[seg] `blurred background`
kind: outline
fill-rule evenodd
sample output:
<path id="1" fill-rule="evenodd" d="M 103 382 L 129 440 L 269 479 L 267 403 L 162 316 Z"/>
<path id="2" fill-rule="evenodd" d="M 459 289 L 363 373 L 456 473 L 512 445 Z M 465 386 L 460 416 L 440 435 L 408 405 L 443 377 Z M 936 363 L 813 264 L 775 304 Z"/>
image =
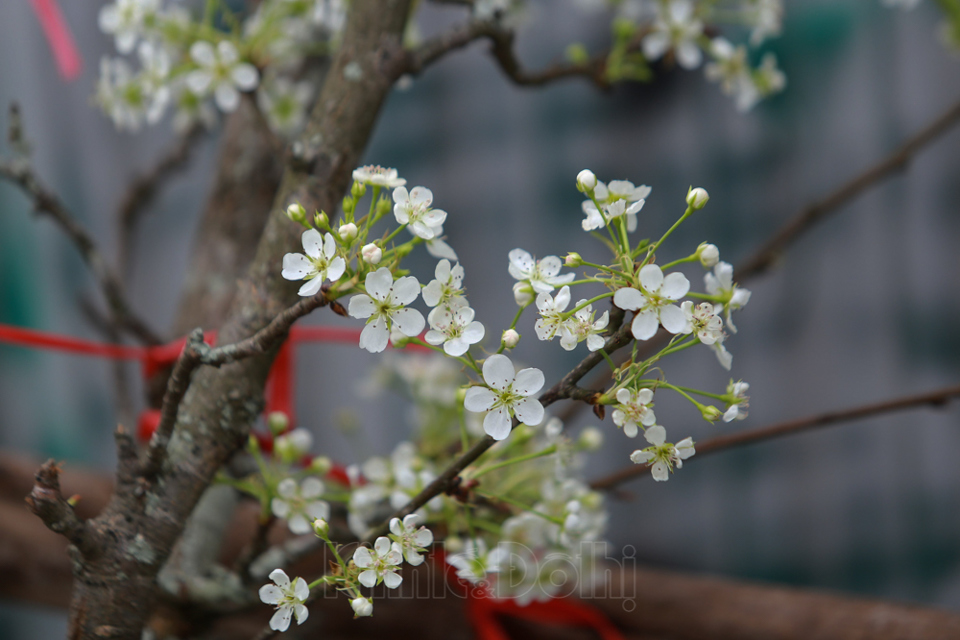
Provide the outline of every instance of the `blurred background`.
<path id="1" fill-rule="evenodd" d="M 577 79 L 542 89 L 519 89 L 508 82 L 479 45 L 455 54 L 392 95 L 366 154 L 367 162 L 396 167 L 411 185 L 426 185 L 449 216 L 445 230 L 466 271 L 465 285 L 489 336 L 496 336 L 515 314 L 506 255 L 515 246 L 541 256 L 577 250 L 588 259 L 603 259 L 602 247 L 583 233 L 576 173 L 590 167 L 602 180 L 625 179 L 654 188 L 641 214 L 641 233 L 658 236 L 683 212 L 687 186 L 704 186 L 712 196 L 708 207 L 672 236 L 670 258 L 690 254 L 702 240 L 719 245 L 722 259 L 736 264 L 793 214 L 882 157 L 960 98 L 960 62 L 935 37 L 939 15 L 931 1 L 905 13 L 871 1 L 787 0 L 783 35 L 768 44 L 787 76 L 787 91 L 743 115 L 699 72 L 660 69 L 654 84 L 618 87 L 605 95 Z M 631 500 L 610 500 L 612 548 L 645 564 L 916 602 L 960 610 L 960 412 L 951 405 L 940 411 L 923 409 L 848 424 L 694 460 L 665 484 L 639 480 L 627 486 Z M 957 128 L 920 153 L 904 174 L 885 181 L 801 238 L 774 272 L 746 283 L 754 296 L 735 320 L 740 332 L 726 342 L 734 357 L 732 376 L 750 384 L 750 415 L 743 423 L 707 425 L 686 403 L 661 392 L 656 415 L 672 436 L 696 439 L 941 387 L 960 380 L 959 293 L 960 133 Z M 112 39 L 97 30 L 98 3 L 61 3 L 86 65 L 76 81 L 61 81 L 29 2 L 0 2 L 0 106 L 20 102 L 37 170 L 113 257 L 116 211 L 128 180 L 147 169 L 175 139 L 167 121 L 135 136 L 119 133 L 91 103 L 100 56 L 114 54 Z M 65 460 L 69 466 L 113 470 L 115 419 L 111 366 L 102 360 L 0 345 L 0 449 Z M 102 338 L 77 305 L 82 297 L 97 299 L 95 284 L 75 250 L 49 220 L 35 219 L 18 190 L 0 182 L 0 322 L 92 339 Z M 315 433 L 318 451 L 346 463 L 389 450 L 411 432 L 396 398 L 364 399 L 356 391 L 379 359 L 353 346 L 308 345 L 297 352 L 298 422 Z M 170 327 L 189 260 L 191 239 L 207 196 L 219 141 L 216 130 L 199 145 L 188 170 L 166 185 L 139 231 L 130 296 L 136 309 L 158 328 Z M 552 62 L 572 40 L 601 51 L 610 33 L 607 17 L 534 1 L 517 41 L 519 56 L 533 69 Z M 56 637 L 66 625 L 62 613 L 0 602 L 0 628 L 5 638 Z M 693 349 L 669 363 L 671 382 L 722 392 L 729 377 L 707 350 Z M 544 369 L 549 386 L 584 355 L 534 340 L 532 313 L 519 325 L 524 337 L 515 357 Z M 621 468 L 637 442 L 625 439 L 608 417 L 603 426 L 607 444 L 589 466 L 590 478 Z M 420 24 L 424 36 L 464 17 L 457 8 L 428 7 Z M 431 279 L 433 261 L 424 257 L 411 265 L 422 282 Z M 336 324 L 333 314 L 316 313 L 306 323 Z M 600 424 L 585 410 L 571 425 Z M 344 410 L 354 416 L 358 429 L 344 432 Z M 701 291 L 702 269 L 684 270 Z M 139 372 L 131 364 L 128 378 L 137 389 Z"/>

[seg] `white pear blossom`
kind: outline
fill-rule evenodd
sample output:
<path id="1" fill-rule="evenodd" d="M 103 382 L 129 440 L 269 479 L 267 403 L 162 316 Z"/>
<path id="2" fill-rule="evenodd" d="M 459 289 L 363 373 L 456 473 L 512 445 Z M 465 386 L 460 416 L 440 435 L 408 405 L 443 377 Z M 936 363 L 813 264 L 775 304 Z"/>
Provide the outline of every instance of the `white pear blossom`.
<path id="1" fill-rule="evenodd" d="M 143 34 L 145 21 L 155 16 L 159 8 L 159 0 L 117 0 L 112 4 L 103 5 L 98 15 L 98 24 L 101 31 L 105 33 L 114 35 L 116 49 L 123 54 L 127 54 L 132 52 L 138 40 Z"/>
<path id="2" fill-rule="evenodd" d="M 688 437 L 675 444 L 665 442 L 666 432 L 662 426 L 655 425 L 648 428 L 645 433 L 645 438 L 652 446 L 642 450 L 634 451 L 630 457 L 631 461 L 637 464 L 644 463 L 651 467 L 652 477 L 657 481 L 667 481 L 674 466 L 678 469 L 682 467 L 682 461 L 695 454 L 694 442 Z"/>
<path id="3" fill-rule="evenodd" d="M 729 402 L 726 410 L 723 415 L 723 421 L 728 422 L 745 419 L 748 415 L 746 410 L 749 406 L 749 396 L 745 395 L 749 388 L 749 384 L 742 381 L 734 382 L 731 380 L 727 387 L 727 394 L 733 398 L 733 401 Z"/>
<path id="4" fill-rule="evenodd" d="M 461 553 L 447 555 L 446 562 L 457 569 L 457 577 L 475 584 L 484 580 L 488 573 L 495 573 L 500 570 L 498 565 L 482 539 L 478 538 L 467 541 Z"/>
<path id="5" fill-rule="evenodd" d="M 569 286 L 563 286 L 557 293 L 555 297 L 551 297 L 550 293 L 543 292 L 537 296 L 536 303 L 541 316 L 535 323 L 535 330 L 540 340 L 552 340 L 565 322 L 563 314 L 569 304 L 571 296 Z"/>
<path id="6" fill-rule="evenodd" d="M 336 283 L 346 270 L 346 263 L 343 257 L 336 255 L 336 241 L 330 233 L 321 234 L 315 229 L 307 229 L 302 235 L 302 243 L 306 255 L 295 253 L 289 253 L 284 255 L 282 277 L 288 280 L 306 280 L 297 293 L 301 296 L 312 296 L 318 293 L 324 281 L 329 280 Z"/>
<path id="7" fill-rule="evenodd" d="M 118 130 L 136 132 L 141 126 L 144 118 L 147 99 L 142 84 L 132 71 L 128 63 L 122 59 L 112 59 L 104 57 L 100 62 L 100 74 L 97 85 L 96 100 L 112 120 Z"/>
<path id="8" fill-rule="evenodd" d="M 637 227 L 637 214 L 645 203 L 645 199 L 651 191 L 650 187 L 645 185 L 635 186 L 632 182 L 624 180 L 613 180 L 608 185 L 602 182 L 597 183 L 594 192 L 594 197 L 603 207 L 603 217 L 592 200 L 583 201 L 582 210 L 587 217 L 582 223 L 582 227 L 586 232 L 604 227 L 606 223 L 626 214 L 628 232 L 634 232 Z"/>
<path id="9" fill-rule="evenodd" d="M 752 15 L 751 19 L 753 26 L 750 37 L 750 44 L 755 47 L 770 37 L 778 36 L 781 31 L 784 8 L 782 0 L 753 0 Z M 920 0 L 905 0 L 915 3 Z M 903 0 L 893 0 L 902 2 Z"/>
<path id="10" fill-rule="evenodd" d="M 372 353 L 382 352 L 386 347 L 393 327 L 397 328 L 403 335 L 411 337 L 419 334 L 425 326 L 425 319 L 419 311 L 405 307 L 416 299 L 420 291 L 420 285 L 414 276 L 399 277 L 395 282 L 389 268 L 383 267 L 366 275 L 365 283 L 367 294 L 360 294 L 351 298 L 348 308 L 349 315 L 356 318 L 368 318 L 367 324 L 360 335 L 360 346 Z"/>
<path id="11" fill-rule="evenodd" d="M 742 112 L 748 111 L 758 102 L 760 98 L 750 74 L 750 69 L 747 59 L 747 50 L 744 45 L 734 46 L 724 38 L 720 37 L 712 40 L 709 51 L 715 60 L 705 65 L 705 74 L 708 80 L 715 82 L 719 82 L 723 93 L 734 98 L 737 109 Z"/>
<path id="12" fill-rule="evenodd" d="M 274 451 L 280 454 L 287 459 L 292 460 L 297 460 L 309 453 L 313 443 L 313 435 L 306 429 L 301 427 L 284 434 L 277 436 L 274 441 Z"/>
<path id="13" fill-rule="evenodd" d="M 330 513 L 329 503 L 319 499 L 325 489 L 323 482 L 316 477 L 306 477 L 299 486 L 294 478 L 286 478 L 277 485 L 278 496 L 273 498 L 271 502 L 271 510 L 276 517 L 287 520 L 288 526 L 291 532 L 297 534 L 305 534 L 311 531 L 310 523 L 319 518 L 324 519 L 329 519 Z"/>
<path id="14" fill-rule="evenodd" d="M 144 94 L 146 121 L 150 124 L 156 124 L 162 117 L 171 98 L 171 91 L 169 85 L 169 78 L 171 66 L 170 57 L 166 50 L 152 42 L 141 42 L 137 50 L 141 68 L 141 72 L 139 78 Z"/>
<path id="15" fill-rule="evenodd" d="M 371 598 L 362 597 L 351 599 L 350 603 L 356 617 L 363 617 L 372 616 L 373 612 L 373 604 Z"/>
<path id="16" fill-rule="evenodd" d="M 596 351 L 604 347 L 605 341 L 601 334 L 607 327 L 609 323 L 609 312 L 605 310 L 598 320 L 594 321 L 595 313 L 591 305 L 586 305 L 580 309 L 560 327 L 560 344 L 566 350 L 571 351 L 581 342 L 586 340 L 589 351 Z M 579 300 L 575 307 L 584 304 L 587 300 Z"/>
<path id="17" fill-rule="evenodd" d="M 401 584 L 402 578 L 397 572 L 403 560 L 401 553 L 394 549 L 389 538 L 382 536 L 375 541 L 373 551 L 366 547 L 360 547 L 354 552 L 353 560 L 357 567 L 363 569 L 358 578 L 361 584 L 371 589 L 382 581 L 387 588 L 395 589 Z"/>
<path id="18" fill-rule="evenodd" d="M 435 278 L 423 287 L 422 296 L 425 303 L 430 307 L 446 307 L 451 309 L 468 305 L 464 296 L 462 286 L 462 281 L 464 277 L 464 269 L 459 263 L 452 267 L 450 261 L 442 258 L 437 264 L 435 271 Z"/>
<path id="19" fill-rule="evenodd" d="M 515 415 L 520 422 L 532 426 L 540 424 L 544 415 L 544 408 L 537 399 L 530 397 L 541 389 L 544 383 L 544 375 L 539 369 L 529 368 L 516 372 L 513 364 L 507 356 L 500 354 L 493 354 L 485 360 L 482 368 L 484 380 L 489 387 L 472 387 L 467 390 L 464 403 L 466 409 L 473 412 L 486 412 L 483 425 L 486 433 L 496 440 L 503 440 L 509 435 L 511 428 L 511 416 Z"/>
<path id="20" fill-rule="evenodd" d="M 296 617 L 298 626 L 308 619 L 309 612 L 304 603 L 310 595 L 309 587 L 303 577 L 297 577 L 292 584 L 286 573 L 281 569 L 276 569 L 269 574 L 269 578 L 275 583 L 262 586 L 259 591 L 259 598 L 266 604 L 275 605 L 277 610 L 271 618 L 269 624 L 270 628 L 276 631 L 286 631 L 289 627 L 292 616 Z"/>
<path id="21" fill-rule="evenodd" d="M 688 300 L 681 303 L 681 309 L 689 326 L 703 344 L 710 345 L 722 339 L 723 333 L 723 320 L 716 314 L 714 305 L 708 302 L 703 302 L 694 307 L 693 302 Z"/>
<path id="22" fill-rule="evenodd" d="M 617 391 L 616 397 L 619 403 L 613 413 L 613 419 L 616 425 L 622 428 L 624 433 L 627 437 L 634 438 L 638 433 L 638 425 L 643 425 L 644 428 L 654 425 L 656 421 L 656 417 L 650 406 L 653 399 L 653 392 L 648 388 L 644 388 L 634 391 L 626 388 L 622 388 Z"/>
<path id="23" fill-rule="evenodd" d="M 670 333 L 689 333 L 690 328 L 681 309 L 673 303 L 686 295 L 690 287 L 689 282 L 683 274 L 676 272 L 665 276 L 658 265 L 648 264 L 640 269 L 639 278 L 642 291 L 632 288 L 621 288 L 614 294 L 614 304 L 621 309 L 637 311 L 631 326 L 632 333 L 637 340 L 646 340 L 654 336 L 660 324 Z"/>
<path id="24" fill-rule="evenodd" d="M 437 346 L 442 344 L 445 353 L 451 356 L 461 356 L 469 350 L 470 346 L 479 342 L 483 339 L 485 332 L 484 326 L 478 321 L 473 320 L 475 313 L 473 309 L 467 306 L 462 306 L 451 309 L 439 307 L 429 314 L 431 329 L 425 334 L 425 340 L 430 344 Z"/>
<path id="25" fill-rule="evenodd" d="M 400 551 L 408 564 L 415 567 L 423 563 L 424 559 L 420 553 L 433 543 L 434 537 L 432 532 L 424 526 L 417 527 L 420 515 L 415 514 L 409 514 L 402 519 L 392 518 L 389 525 L 395 549 Z"/>
<path id="26" fill-rule="evenodd" d="M 268 77 L 257 92 L 257 101 L 261 111 L 266 117 L 271 129 L 275 132 L 285 136 L 292 136 L 300 131 L 306 121 L 306 112 L 313 94 L 311 83 L 306 81 L 295 82 L 285 77 Z"/>
<path id="27" fill-rule="evenodd" d="M 353 170 L 352 177 L 355 181 L 370 185 L 391 188 L 401 187 L 406 184 L 406 180 L 399 177 L 396 169 L 382 167 L 378 165 L 367 165 Z"/>
<path id="28" fill-rule="evenodd" d="M 694 16 L 694 4 L 688 0 L 669 0 L 665 5 L 661 4 L 657 19 L 654 24 L 650 33 L 643 38 L 642 45 L 643 51 L 648 60 L 656 60 L 663 56 L 668 50 L 673 49 L 677 61 L 681 67 L 690 70 L 697 68 L 702 60 L 702 54 L 697 41 L 703 32 L 703 23 Z"/>
<path id="29" fill-rule="evenodd" d="M 241 61 L 236 47 L 229 41 L 221 41 L 215 46 L 209 42 L 198 40 L 190 47 L 190 58 L 200 67 L 192 71 L 186 76 L 187 84 L 193 92 L 199 95 L 207 95 L 212 90 L 217 106 L 224 112 L 232 112 L 238 107 L 240 98 L 238 90 L 250 91 L 256 88 L 259 81 L 259 73 L 253 65 Z"/>
<path id="30" fill-rule="evenodd" d="M 558 256 L 547 256 L 540 260 L 536 260 L 525 250 L 517 248 L 508 253 L 509 261 L 508 271 L 514 279 L 528 282 L 535 293 L 544 293 L 552 291 L 554 288 L 571 282 L 575 277 L 574 273 L 558 275 L 563 263 Z"/>
<path id="31" fill-rule="evenodd" d="M 720 314 L 724 310 L 726 323 L 734 334 L 738 331 L 731 320 L 731 312 L 739 309 L 746 305 L 750 298 L 751 294 L 749 290 L 738 287 L 733 280 L 733 266 L 726 262 L 721 261 L 714 268 L 713 273 L 708 273 L 704 275 L 705 286 L 709 294 L 720 297 L 722 302 L 716 305 L 716 313 Z"/>
<path id="32" fill-rule="evenodd" d="M 394 213 L 397 222 L 402 225 L 407 225 L 411 233 L 428 241 L 435 237 L 437 226 L 442 229 L 442 225 L 446 219 L 447 213 L 442 210 L 429 208 L 433 200 L 433 195 L 430 189 L 420 186 L 415 187 L 408 192 L 404 186 L 399 186 L 393 191 Z"/>

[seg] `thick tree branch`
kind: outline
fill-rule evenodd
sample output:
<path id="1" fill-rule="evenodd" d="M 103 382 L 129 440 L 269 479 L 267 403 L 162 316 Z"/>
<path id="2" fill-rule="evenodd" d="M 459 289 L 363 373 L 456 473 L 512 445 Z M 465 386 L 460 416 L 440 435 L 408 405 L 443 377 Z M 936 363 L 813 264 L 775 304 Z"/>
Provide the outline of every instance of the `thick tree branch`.
<path id="1" fill-rule="evenodd" d="M 906 396 L 892 400 L 790 420 L 769 426 L 712 438 L 696 445 L 696 455 L 689 460 L 699 459 L 706 455 L 734 447 L 756 443 L 780 437 L 809 431 L 813 429 L 907 409 L 919 408 L 924 406 L 939 407 L 960 396 L 960 385 L 956 385 L 926 393 Z M 638 477 L 649 475 L 649 468 L 644 465 L 632 465 L 592 482 L 591 487 L 597 490 L 609 490 L 623 483 Z"/>
<path id="2" fill-rule="evenodd" d="M 960 121 L 960 102 L 958 102 L 904 143 L 895 151 L 861 173 L 850 179 L 820 200 L 809 205 L 799 212 L 786 223 L 753 254 L 736 267 L 735 273 L 739 279 L 746 279 L 762 273 L 772 267 L 787 248 L 814 225 L 849 202 L 870 187 L 906 167 L 918 152 L 948 131 Z"/>

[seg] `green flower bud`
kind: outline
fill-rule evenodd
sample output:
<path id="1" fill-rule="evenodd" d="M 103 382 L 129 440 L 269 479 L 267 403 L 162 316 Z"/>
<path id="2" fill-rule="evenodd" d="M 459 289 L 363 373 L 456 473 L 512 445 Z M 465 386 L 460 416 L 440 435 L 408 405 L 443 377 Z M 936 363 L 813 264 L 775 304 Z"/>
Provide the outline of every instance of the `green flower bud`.
<path id="1" fill-rule="evenodd" d="M 722 413 L 717 407 L 710 405 L 705 406 L 701 407 L 701 412 L 704 419 L 710 422 L 714 422 L 718 420 L 722 417 Z"/>
<path id="2" fill-rule="evenodd" d="M 705 189 L 698 187 L 696 188 L 690 188 L 686 197 L 686 201 L 689 207 L 696 211 L 702 209 L 706 204 L 709 199 L 709 195 Z"/>
<path id="3" fill-rule="evenodd" d="M 332 462 L 327 456 L 317 456 L 311 461 L 310 470 L 316 474 L 322 476 L 328 474 L 332 467 Z"/>
<path id="4" fill-rule="evenodd" d="M 322 518 L 318 518 L 312 523 L 312 527 L 315 534 L 318 537 L 324 540 L 329 540 L 329 535 L 330 527 L 328 522 Z"/>
<path id="5" fill-rule="evenodd" d="M 287 217 L 292 221 L 305 226 L 307 225 L 305 209 L 298 203 L 294 203 L 287 206 L 286 213 Z"/>
<path id="6" fill-rule="evenodd" d="M 267 417 L 267 423 L 270 430 L 275 436 L 279 435 L 287 431 L 289 427 L 289 418 L 286 413 L 279 411 L 273 411 Z"/>
<path id="7" fill-rule="evenodd" d="M 565 258 L 565 266 L 572 268 L 580 267 L 583 263 L 583 260 L 579 253 L 573 252 L 569 252 Z"/>

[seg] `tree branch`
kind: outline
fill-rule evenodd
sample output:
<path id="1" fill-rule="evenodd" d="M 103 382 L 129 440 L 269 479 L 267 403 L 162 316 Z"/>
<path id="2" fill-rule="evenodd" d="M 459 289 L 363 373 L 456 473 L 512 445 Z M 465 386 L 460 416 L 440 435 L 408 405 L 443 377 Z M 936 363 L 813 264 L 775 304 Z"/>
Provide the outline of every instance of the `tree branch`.
<path id="1" fill-rule="evenodd" d="M 26 501 L 30 508 L 46 525 L 49 529 L 62 535 L 85 554 L 95 552 L 98 542 L 83 522 L 77 516 L 72 505 L 61 494 L 59 478 L 60 466 L 51 458 L 42 465 L 35 475 L 35 484 Z"/>
<path id="2" fill-rule="evenodd" d="M 586 79 L 602 90 L 608 89 L 610 84 L 606 77 L 607 53 L 598 55 L 583 63 L 558 63 L 537 72 L 526 71 L 516 56 L 513 46 L 515 36 L 512 30 L 505 27 L 496 20 L 473 20 L 452 28 L 439 36 L 427 41 L 416 50 L 410 52 L 403 64 L 398 67 L 400 73 L 418 75 L 426 68 L 452 51 L 462 48 L 479 39 L 488 39 L 491 43 L 491 54 L 501 69 L 511 81 L 520 86 L 540 86 L 559 80 L 578 77 Z"/>
<path id="3" fill-rule="evenodd" d="M 960 395 L 960 384 L 921 394 L 906 396 L 892 400 L 845 409 L 782 422 L 769 426 L 713 438 L 696 445 L 696 455 L 694 459 L 699 459 L 706 455 L 734 447 L 746 445 L 807 431 L 817 428 L 902 410 L 926 406 L 941 407 Z M 608 490 L 637 477 L 649 475 L 649 468 L 645 465 L 632 465 L 592 482 L 591 487 L 596 490 Z"/>
<path id="4" fill-rule="evenodd" d="M 124 295 L 120 280 L 103 257 L 90 235 L 75 219 L 55 194 L 44 186 L 35 175 L 26 157 L 22 156 L 11 160 L 0 160 L 0 177 L 18 186 L 33 203 L 35 210 L 49 215 L 65 233 L 79 251 L 83 260 L 94 274 L 105 296 L 115 323 L 146 344 L 161 344 L 161 338 L 133 313 Z"/>
<path id="5" fill-rule="evenodd" d="M 904 143 L 892 153 L 843 184 L 822 199 L 809 205 L 795 215 L 754 253 L 735 268 L 738 279 L 745 279 L 765 272 L 775 263 L 784 251 L 804 233 L 827 216 L 843 206 L 867 189 L 898 171 L 904 169 L 918 152 L 945 133 L 960 121 L 960 102 L 958 102 Z"/>

